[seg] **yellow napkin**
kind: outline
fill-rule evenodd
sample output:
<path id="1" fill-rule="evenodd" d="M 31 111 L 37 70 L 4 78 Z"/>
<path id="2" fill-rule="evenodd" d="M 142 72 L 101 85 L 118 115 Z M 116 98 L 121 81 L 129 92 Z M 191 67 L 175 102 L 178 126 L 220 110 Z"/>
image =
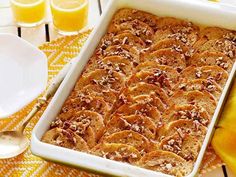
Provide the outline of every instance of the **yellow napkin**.
<path id="1" fill-rule="evenodd" d="M 236 81 L 235 81 L 228 99 L 223 112 L 219 123 L 212 140 L 212 145 L 215 151 L 221 158 L 231 169 L 235 174 L 236 176 Z"/>

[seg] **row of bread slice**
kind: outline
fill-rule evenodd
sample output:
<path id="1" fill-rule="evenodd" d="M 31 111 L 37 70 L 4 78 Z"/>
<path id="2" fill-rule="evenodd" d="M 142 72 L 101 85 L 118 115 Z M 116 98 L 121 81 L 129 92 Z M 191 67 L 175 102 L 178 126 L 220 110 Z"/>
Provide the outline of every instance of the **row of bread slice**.
<path id="1" fill-rule="evenodd" d="M 134 35 L 138 38 L 142 40 L 142 35 L 137 35 L 136 31 L 142 29 L 141 31 L 149 31 L 151 43 L 146 46 L 144 57 L 141 54 L 140 62 L 144 59 L 151 59 L 156 58 L 159 64 L 166 64 L 174 67 L 179 70 L 184 69 L 186 65 L 194 65 L 198 66 L 209 65 L 217 65 L 228 71 L 230 71 L 235 60 L 235 32 L 233 31 L 215 27 L 209 27 L 201 30 L 195 25 L 189 22 L 170 17 L 159 17 L 159 18 L 147 13 L 130 9 L 121 9 L 115 16 L 108 30 L 108 34 L 113 36 L 114 35 L 125 33 L 127 32 Z M 134 46 L 139 42 L 127 43 Z M 168 50 L 155 52 L 159 49 L 170 49 Z M 150 24 L 155 27 L 152 32 Z M 139 16 L 143 13 L 143 18 Z M 143 36 L 147 36 L 144 32 Z M 194 52 L 197 55 L 193 56 Z M 151 20 L 146 19 L 147 17 Z M 191 58 L 190 61 L 187 59 Z M 185 57 L 187 61 L 184 60 Z"/>

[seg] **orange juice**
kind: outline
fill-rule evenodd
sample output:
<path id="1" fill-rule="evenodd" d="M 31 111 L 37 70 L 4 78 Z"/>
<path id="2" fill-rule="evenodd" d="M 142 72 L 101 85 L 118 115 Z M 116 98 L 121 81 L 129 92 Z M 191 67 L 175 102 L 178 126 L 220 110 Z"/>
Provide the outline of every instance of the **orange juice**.
<path id="1" fill-rule="evenodd" d="M 41 23 L 43 20 L 45 16 L 46 10 L 46 0 L 11 0 L 11 5 L 13 13 L 15 17 L 17 23 L 21 26 L 27 26 L 25 27 L 35 26 Z"/>
<path id="2" fill-rule="evenodd" d="M 53 22 L 55 27 L 60 33 L 65 34 L 72 34 L 76 33 L 87 25 L 88 17 L 88 0 L 51 0 L 51 9 L 53 18 Z"/>

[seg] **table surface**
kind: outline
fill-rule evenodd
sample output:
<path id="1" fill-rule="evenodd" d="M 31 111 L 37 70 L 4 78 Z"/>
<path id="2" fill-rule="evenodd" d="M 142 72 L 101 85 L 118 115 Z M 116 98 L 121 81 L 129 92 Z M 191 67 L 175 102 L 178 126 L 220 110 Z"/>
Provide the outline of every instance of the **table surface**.
<path id="1" fill-rule="evenodd" d="M 12 10 L 8 7 L 1 7 L 2 3 L 8 1 L 6 0 L 0 0 L 0 33 L 9 33 L 14 34 L 19 36 L 36 46 L 38 46 L 46 42 L 48 42 L 57 38 L 61 36 L 61 35 L 57 33 L 53 27 L 49 8 L 47 9 L 48 11 L 47 16 L 45 20 L 45 23 L 37 27 L 33 28 L 26 28 L 18 27 L 14 21 L 11 11 Z M 89 0 L 90 1 L 89 14 L 89 21 L 88 28 L 93 28 L 91 27 L 95 26 L 99 19 L 102 12 L 106 6 L 109 0 Z M 232 177 L 236 176 L 226 167 L 228 166 L 223 166 L 218 168 L 217 168 L 208 173 L 203 175 L 205 177 Z M 236 1 L 234 0 L 222 0 L 223 2 L 232 4 L 236 5 Z M 207 1 L 205 0 L 200 0 L 203 1 Z"/>

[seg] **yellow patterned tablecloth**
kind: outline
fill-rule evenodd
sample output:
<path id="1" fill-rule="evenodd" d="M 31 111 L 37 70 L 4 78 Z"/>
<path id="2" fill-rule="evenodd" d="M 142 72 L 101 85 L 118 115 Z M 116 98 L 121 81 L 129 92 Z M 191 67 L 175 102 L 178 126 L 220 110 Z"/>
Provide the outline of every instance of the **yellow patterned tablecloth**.
<path id="1" fill-rule="evenodd" d="M 79 170 L 67 167 L 46 161 L 31 154 L 29 147 L 26 152 L 14 158 L 4 160 L 0 160 L 0 177 L 66 177 L 64 176 L 73 177 L 91 177 L 96 175 L 86 173 Z M 78 54 L 82 46 L 90 33 L 90 31 L 88 31 L 75 36 L 69 36 L 63 37 L 49 43 L 47 43 L 39 47 L 43 51 L 44 51 L 48 58 L 49 74 L 49 81 L 55 76 L 62 67 L 74 57 Z M 0 120 L 0 131 L 9 130 L 14 130 L 18 128 L 22 123 L 25 116 L 29 113 L 36 101 L 34 101 L 23 109 L 8 119 L 4 120 Z M 209 148 L 205 156 L 204 163 L 202 169 L 202 173 L 205 173 L 218 166 L 222 164 L 221 160 L 215 154 L 211 148 Z M 28 125 L 24 133 L 30 138 L 32 129 L 35 125 L 45 109 L 45 106 L 32 120 Z"/>

